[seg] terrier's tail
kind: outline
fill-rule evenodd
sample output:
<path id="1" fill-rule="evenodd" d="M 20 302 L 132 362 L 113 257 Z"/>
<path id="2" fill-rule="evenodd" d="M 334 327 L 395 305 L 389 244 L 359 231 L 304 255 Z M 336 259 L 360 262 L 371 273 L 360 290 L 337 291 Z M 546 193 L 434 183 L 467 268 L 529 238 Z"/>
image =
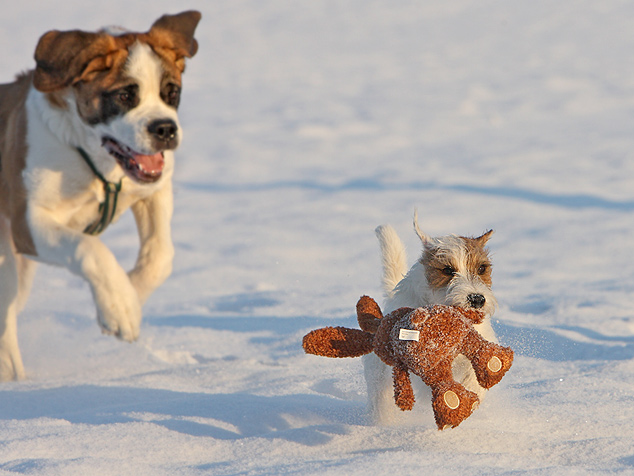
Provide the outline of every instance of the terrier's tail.
<path id="1" fill-rule="evenodd" d="M 388 299 L 392 297 L 396 286 L 402 279 L 407 272 L 407 265 L 405 248 L 394 228 L 389 225 L 383 225 L 376 228 L 375 232 L 379 241 L 381 251 L 383 272 L 382 281 L 383 290 L 385 295 Z"/>

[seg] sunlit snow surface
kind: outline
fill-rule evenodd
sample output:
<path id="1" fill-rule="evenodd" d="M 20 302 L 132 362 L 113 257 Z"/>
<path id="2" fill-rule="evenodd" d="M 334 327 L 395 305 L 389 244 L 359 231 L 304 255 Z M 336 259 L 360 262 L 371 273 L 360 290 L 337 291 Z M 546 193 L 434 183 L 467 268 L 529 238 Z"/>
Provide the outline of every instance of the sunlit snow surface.
<path id="1" fill-rule="evenodd" d="M 634 474 L 634 76 L 632 68 L 634 3 L 625 1 L 466 1 L 194 1 L 188 3 L 121 1 L 4 2 L 0 19 L 0 82 L 30 67 L 37 39 L 46 29 L 95 29 L 112 23 L 144 31 L 162 14 L 196 7 L 204 14 L 197 33 L 199 53 L 188 63 L 181 106 L 184 141 L 177 153 L 174 230 L 176 257 L 173 275 L 147 303 L 140 341 L 130 345 L 100 334 L 87 285 L 66 271 L 41 265 L 30 301 L 18 324 L 28 380 L 0 385 L 0 475 L 180 475 L 557 474 Z M 406 426 L 372 427 L 366 418 L 366 392 L 360 359 L 337 360 L 303 355 L 300 338 L 311 329 L 328 325 L 355 326 L 354 307 L 362 293 L 380 299 L 380 259 L 373 229 L 390 222 L 406 242 L 411 262 L 421 249 L 409 222 L 416 207 L 426 233 L 476 235 L 494 227 L 490 245 L 494 267 L 494 288 L 500 306 L 493 320 L 501 341 L 517 352 L 513 367 L 470 418 L 454 431 L 436 431 L 429 402 L 418 402 Z M 138 244 L 133 220 L 128 214 L 103 237 L 127 268 L 133 265 Z"/>

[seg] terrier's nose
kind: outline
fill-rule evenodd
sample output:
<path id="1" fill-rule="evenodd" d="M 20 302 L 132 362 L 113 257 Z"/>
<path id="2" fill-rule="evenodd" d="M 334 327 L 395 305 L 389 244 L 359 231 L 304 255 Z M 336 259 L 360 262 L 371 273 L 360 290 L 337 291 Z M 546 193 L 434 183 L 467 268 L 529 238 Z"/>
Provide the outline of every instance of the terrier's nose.
<path id="1" fill-rule="evenodd" d="M 478 309 L 483 307 L 486 301 L 486 298 L 481 294 L 470 294 L 467 296 L 467 300 L 470 306 L 474 308 Z"/>

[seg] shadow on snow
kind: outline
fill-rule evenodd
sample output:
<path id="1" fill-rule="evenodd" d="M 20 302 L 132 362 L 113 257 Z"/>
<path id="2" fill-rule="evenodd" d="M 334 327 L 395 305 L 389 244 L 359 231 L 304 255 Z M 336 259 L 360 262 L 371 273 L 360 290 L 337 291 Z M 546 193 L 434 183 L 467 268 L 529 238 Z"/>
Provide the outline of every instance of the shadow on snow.
<path id="1" fill-rule="evenodd" d="M 495 186 L 485 186 L 461 184 L 445 184 L 434 182 L 387 182 L 372 178 L 345 181 L 338 184 L 321 183 L 316 181 L 304 180 L 293 180 L 272 182 L 240 184 L 210 183 L 201 184 L 184 182 L 179 184 L 188 189 L 212 193 L 243 193 L 269 191 L 288 189 L 302 189 L 326 192 L 357 191 L 402 191 L 406 190 L 419 191 L 439 190 L 514 199 L 533 203 L 549 205 L 571 209 L 598 208 L 608 210 L 628 212 L 634 210 L 634 200 L 621 201 L 608 199 L 587 194 L 556 194 L 513 187 Z"/>
<path id="2" fill-rule="evenodd" d="M 266 397 L 242 393 L 232 394 L 213 394 L 178 392 L 169 390 L 87 385 L 81 385 L 30 391 L 0 391 L 0 420 L 28 420 L 46 417 L 66 420 L 72 423 L 95 425 L 138 422 L 149 422 L 183 434 L 200 437 L 209 437 L 222 440 L 234 440 L 250 437 L 277 438 L 311 446 L 327 443 L 333 434 L 346 434 L 346 425 L 363 424 L 364 405 L 320 395 L 293 395 Z"/>

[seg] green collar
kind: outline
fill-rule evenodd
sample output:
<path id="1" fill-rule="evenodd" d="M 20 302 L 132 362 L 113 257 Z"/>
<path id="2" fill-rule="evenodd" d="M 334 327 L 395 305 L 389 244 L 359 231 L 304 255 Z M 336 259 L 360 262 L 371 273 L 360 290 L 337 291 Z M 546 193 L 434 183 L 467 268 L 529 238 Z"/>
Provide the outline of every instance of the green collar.
<path id="1" fill-rule="evenodd" d="M 84 229 L 84 233 L 91 235 L 97 235 L 103 232 L 112 221 L 114 217 L 116 210 L 118 195 L 121 190 L 122 182 L 120 179 L 119 183 L 108 182 L 105 178 L 97 169 L 89 156 L 84 149 L 80 147 L 76 147 L 78 152 L 92 171 L 103 184 L 105 198 L 103 202 L 99 204 L 99 211 L 101 215 L 96 221 L 89 225 Z"/>

